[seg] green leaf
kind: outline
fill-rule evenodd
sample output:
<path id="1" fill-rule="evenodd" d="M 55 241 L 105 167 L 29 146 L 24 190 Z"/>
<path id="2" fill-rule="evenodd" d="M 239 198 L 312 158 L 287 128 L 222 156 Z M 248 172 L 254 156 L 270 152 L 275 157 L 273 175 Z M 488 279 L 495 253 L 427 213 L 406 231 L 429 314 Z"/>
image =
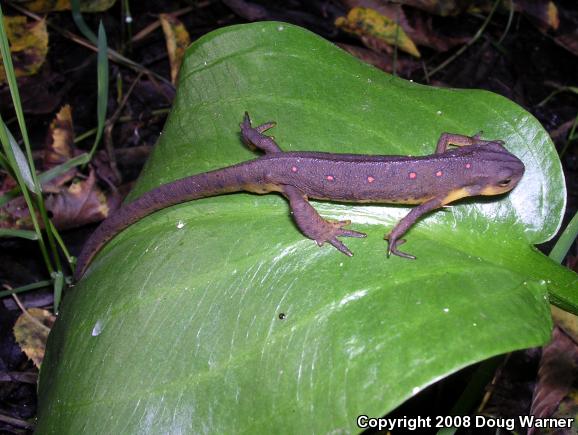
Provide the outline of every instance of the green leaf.
<path id="1" fill-rule="evenodd" d="M 11 152 L 16 166 L 12 169 L 19 172 L 24 182 L 30 191 L 38 194 L 39 192 L 34 182 L 31 171 L 26 158 L 15 139 L 10 131 L 1 120 L 2 125 L 0 128 L 4 129 L 6 135 L 8 139 L 9 149 L 7 152 Z"/>
<path id="2" fill-rule="evenodd" d="M 62 272 L 53 272 L 51 276 L 53 280 L 54 300 L 54 309 L 55 313 L 58 313 L 59 308 L 61 300 L 62 292 L 64 285 L 64 276 Z"/>
<path id="3" fill-rule="evenodd" d="M 95 45 L 98 45 L 98 39 L 94 32 L 89 28 L 84 19 L 81 12 L 80 4 L 80 0 L 71 0 L 71 10 L 73 19 L 77 27 L 81 32 L 85 38 L 86 38 Z"/>
<path id="4" fill-rule="evenodd" d="M 576 275 L 554 263 L 530 245 L 550 239 L 561 224 L 566 187 L 553 145 L 541 125 L 518 105 L 489 92 L 431 88 L 392 77 L 366 65 L 308 31 L 283 23 L 257 23 L 220 29 L 196 41 L 187 52 L 172 113 L 131 197 L 174 179 L 256 157 L 241 144 L 238 125 L 246 109 L 257 123 L 275 120 L 279 125 L 271 132 L 283 149 L 383 154 L 430 154 L 442 131 L 471 134 L 484 130 L 484 137 L 501 139 L 526 163 L 527 175 L 509 196 L 464 202 L 425 218 L 407 234 L 406 250 L 418 256 L 417 261 L 386 257 L 383 236 L 409 209 L 404 207 L 343 205 L 330 202 L 314 204 L 324 217 L 353 220 L 352 227 L 368 233 L 368 238 L 345 240 L 356 256 L 348 258 L 329 246 L 320 247 L 302 236 L 292 223 L 285 200 L 277 195 L 260 196 L 240 193 L 191 202 L 157 212 L 126 229 L 101 251 L 83 279 L 66 297 L 51 335 L 41 374 L 38 433 L 92 431 L 112 433 L 163 432 L 261 433 L 272 432 L 319 433 L 356 431 L 357 415 L 382 416 L 433 382 L 465 366 L 502 353 L 544 343 L 550 338 L 551 321 L 546 289 L 556 292 L 559 304 L 576 307 Z"/>
<path id="5" fill-rule="evenodd" d="M 28 230 L 24 230 L 10 229 L 0 228 L 0 237 L 15 237 L 22 238 L 30 240 L 38 240 L 38 235 L 36 232 Z"/>
<path id="6" fill-rule="evenodd" d="M 45 281 L 41 281 L 16 288 L 10 290 L 0 291 L 0 298 L 2 298 L 10 295 L 38 289 L 43 288 L 49 287 L 52 283 L 52 281 L 46 280 Z"/>
<path id="7" fill-rule="evenodd" d="M 559 238 L 549 255 L 550 258 L 558 263 L 561 263 L 575 241 L 578 236 L 578 213 L 576 213 L 566 228 L 562 233 Z"/>
<path id="8" fill-rule="evenodd" d="M 101 20 L 99 24 L 98 37 L 97 77 L 98 90 L 97 109 L 97 130 L 94 142 L 89 154 L 91 160 L 95 152 L 102 136 L 106 120 L 106 116 L 108 99 L 109 73 L 108 68 L 108 50 L 106 32 Z"/>

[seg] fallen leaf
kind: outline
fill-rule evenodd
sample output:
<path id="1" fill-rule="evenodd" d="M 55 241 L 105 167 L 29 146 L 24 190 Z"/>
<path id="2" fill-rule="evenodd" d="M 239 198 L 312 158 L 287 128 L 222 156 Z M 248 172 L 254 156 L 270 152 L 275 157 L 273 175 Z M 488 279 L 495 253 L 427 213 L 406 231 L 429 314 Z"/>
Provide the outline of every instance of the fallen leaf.
<path id="1" fill-rule="evenodd" d="M 51 123 L 48 130 L 45 143 L 43 159 L 43 169 L 47 170 L 64 163 L 73 157 L 74 135 L 71 109 L 69 105 L 65 105 L 60 110 Z M 77 168 L 72 168 L 63 174 L 53 179 L 48 183 L 43 185 L 43 190 L 50 191 L 55 187 L 61 186 L 65 183 L 73 179 L 77 172 Z"/>
<path id="2" fill-rule="evenodd" d="M 540 30 L 544 32 L 550 29 L 554 30 L 558 29 L 560 23 L 557 6 L 551 0 L 513 0 L 515 10 L 529 17 Z"/>
<path id="3" fill-rule="evenodd" d="M 566 311 L 552 305 L 551 308 L 553 320 L 555 321 L 556 326 L 562 330 L 573 340 L 578 344 L 578 316 Z"/>
<path id="4" fill-rule="evenodd" d="M 578 56 L 578 29 L 574 29 L 574 31 L 555 37 L 554 39 L 557 44 L 564 48 L 568 51 L 572 53 L 576 56 Z"/>
<path id="5" fill-rule="evenodd" d="M 378 13 L 398 23 L 415 45 L 426 46 L 440 52 L 444 52 L 456 46 L 467 42 L 471 37 L 471 35 L 458 36 L 452 35 L 440 34 L 438 29 L 433 26 L 432 21 L 431 12 L 425 13 L 419 10 L 413 10 L 409 19 L 401 4 L 385 3 L 379 0 L 342 0 L 346 6 L 350 8 L 361 7 L 372 9 Z M 430 2 L 431 7 L 435 5 L 435 2 Z"/>
<path id="6" fill-rule="evenodd" d="M 112 163 L 109 156 L 107 152 L 102 150 L 94 154 L 91 165 L 94 169 L 98 180 L 105 183 L 110 189 L 112 191 L 116 190 L 122 181 L 119 177 L 117 171 L 112 170 Z"/>
<path id="7" fill-rule="evenodd" d="M 552 417 L 561 402 L 573 389 L 573 382 L 577 378 L 578 358 L 578 350 L 575 342 L 558 328 L 554 328 L 552 341 L 548 345 L 544 347 L 538 373 L 538 382 L 535 388 L 530 414 L 538 418 L 547 418 Z M 539 433 L 536 428 L 531 428 L 528 432 L 529 435 Z"/>
<path id="8" fill-rule="evenodd" d="M 440 33 L 439 29 L 432 23 L 432 17 L 421 12 L 413 14 L 412 25 L 404 28 L 408 34 L 417 45 L 429 47 L 439 52 L 444 52 L 452 48 L 466 43 L 471 39 L 472 35 L 465 34 L 463 35 L 451 35 Z"/>
<path id="9" fill-rule="evenodd" d="M 20 315 L 15 324 L 13 330 L 16 341 L 22 350 L 34 363 L 36 367 L 40 368 L 45 352 L 46 341 L 53 324 L 55 320 L 55 316 L 48 311 L 40 308 L 29 308 L 27 312 Z"/>
<path id="10" fill-rule="evenodd" d="M 182 22 L 175 17 L 169 14 L 160 14 L 159 18 L 165 37 L 170 64 L 171 72 L 171 80 L 173 84 L 176 84 L 178 74 L 183 58 L 185 50 L 190 44 L 190 36 Z"/>
<path id="11" fill-rule="evenodd" d="M 337 43 L 337 45 L 343 49 L 361 60 L 382 70 L 391 73 L 393 70 L 393 61 L 392 57 L 384 53 L 377 53 L 369 49 L 353 45 Z M 414 71 L 421 68 L 419 62 L 411 58 L 397 58 L 396 72 L 403 77 L 410 75 Z"/>
<path id="12" fill-rule="evenodd" d="M 13 199 L 6 204 L 0 207 L 0 228 L 11 229 L 28 229 L 33 228 L 32 221 L 29 214 L 26 202 L 22 196 L 20 196 Z"/>
<path id="13" fill-rule="evenodd" d="M 21 77 L 33 75 L 38 71 L 44 62 L 48 51 L 48 34 L 45 20 L 41 20 L 28 23 L 26 17 L 22 16 L 3 17 L 10 48 L 11 55 L 16 77 Z M 0 65 L 0 83 L 5 82 L 6 76 L 3 61 Z"/>
<path id="14" fill-rule="evenodd" d="M 96 176 L 95 172 L 92 168 L 87 179 L 76 182 L 67 187 L 61 187 L 59 192 L 55 194 L 50 194 L 46 199 L 46 207 L 52 214 L 52 221 L 57 228 L 64 229 L 76 227 L 91 223 L 98 222 L 104 219 L 113 211 L 119 207 L 121 200 L 120 195 L 114 191 L 107 196 L 96 183 Z"/>
<path id="15" fill-rule="evenodd" d="M 511 4 L 509 0 L 503 0 L 498 6 L 498 10 L 505 14 L 513 6 L 515 11 L 523 14 L 531 18 L 538 26 L 544 28 L 557 29 L 559 24 L 558 9 L 554 2 L 550 0 L 512 0 Z M 475 13 L 487 13 L 493 8 L 494 0 L 480 0 L 473 2 L 468 2 L 452 0 L 402 0 L 401 3 L 427 12 L 431 14 L 442 16 L 455 16 L 466 12 Z"/>
<path id="16" fill-rule="evenodd" d="M 560 9 L 559 11 L 560 25 L 556 31 L 551 35 L 556 43 L 568 51 L 578 57 L 578 16 L 573 10 Z"/>
<path id="17" fill-rule="evenodd" d="M 469 2 L 458 1 L 454 0 L 401 0 L 400 3 L 406 5 L 425 11 L 431 14 L 442 16 L 450 16 L 459 14 L 468 9 Z"/>
<path id="18" fill-rule="evenodd" d="M 71 4 L 70 0 L 17 0 L 16 3 L 21 5 L 30 11 L 37 13 L 45 13 L 58 11 L 71 10 Z M 80 12 L 101 12 L 107 10 L 114 5 L 115 0 L 80 0 Z"/>
<path id="19" fill-rule="evenodd" d="M 417 48 L 413 42 L 408 36 L 401 26 L 394 21 L 371 8 L 355 7 L 349 11 L 347 17 L 340 17 L 336 19 L 335 25 L 347 32 L 358 35 L 369 48 L 388 50 L 383 44 L 392 45 L 396 45 L 402 50 L 418 58 L 421 56 Z"/>
<path id="20" fill-rule="evenodd" d="M 61 104 L 62 98 L 71 87 L 74 82 L 70 77 L 65 77 L 61 74 L 50 71 L 48 63 L 38 73 L 31 77 L 22 77 L 18 79 L 18 85 L 21 103 L 24 113 L 29 114 L 52 114 Z M 13 107 L 10 91 L 8 86 L 0 86 L 0 107 L 7 108 Z"/>

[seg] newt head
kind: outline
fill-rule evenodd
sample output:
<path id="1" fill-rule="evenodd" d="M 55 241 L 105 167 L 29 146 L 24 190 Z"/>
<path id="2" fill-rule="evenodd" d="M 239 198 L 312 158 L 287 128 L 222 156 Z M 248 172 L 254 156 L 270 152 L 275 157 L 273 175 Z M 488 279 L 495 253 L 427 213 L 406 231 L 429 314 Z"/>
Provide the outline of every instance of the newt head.
<path id="1" fill-rule="evenodd" d="M 517 157 L 511 153 L 503 146 L 501 141 L 492 141 L 483 145 L 473 146 L 471 150 L 474 158 L 471 166 L 473 185 L 468 186 L 471 195 L 497 195 L 510 191 L 518 184 L 525 172 L 525 167 L 522 161 Z"/>

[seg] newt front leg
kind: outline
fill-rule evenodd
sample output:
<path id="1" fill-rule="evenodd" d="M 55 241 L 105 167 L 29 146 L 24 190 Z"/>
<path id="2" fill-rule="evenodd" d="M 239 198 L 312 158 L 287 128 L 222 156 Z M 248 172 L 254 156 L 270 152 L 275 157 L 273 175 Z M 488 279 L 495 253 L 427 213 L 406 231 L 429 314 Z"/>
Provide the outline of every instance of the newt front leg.
<path id="1" fill-rule="evenodd" d="M 341 252 L 349 256 L 353 255 L 346 245 L 341 242 L 337 237 L 354 237 L 359 238 L 366 237 L 367 234 L 342 228 L 350 223 L 350 221 L 330 221 L 323 219 L 308 201 L 306 195 L 296 187 L 289 185 L 284 185 L 282 189 L 283 194 L 289 201 L 293 218 L 298 227 L 303 234 L 309 238 L 315 240 L 320 247 L 326 242 L 329 243 Z M 267 154 L 274 154 L 283 152 L 272 137 L 263 134 L 263 132 L 274 126 L 275 122 L 269 122 L 256 127 L 252 127 L 250 117 L 246 111 L 243 122 L 240 125 L 243 139 L 250 147 L 259 149 Z"/>

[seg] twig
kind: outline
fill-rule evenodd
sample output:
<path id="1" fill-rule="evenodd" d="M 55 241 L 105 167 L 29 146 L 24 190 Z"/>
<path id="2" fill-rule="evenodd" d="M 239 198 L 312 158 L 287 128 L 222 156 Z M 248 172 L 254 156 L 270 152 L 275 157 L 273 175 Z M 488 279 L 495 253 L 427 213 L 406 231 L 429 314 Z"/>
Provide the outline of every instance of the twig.
<path id="1" fill-rule="evenodd" d="M 15 418 L 4 414 L 0 414 L 0 421 L 1 421 L 13 426 L 22 428 L 27 429 L 34 429 L 34 425 L 24 420 Z"/>
<path id="2" fill-rule="evenodd" d="M 133 37 L 131 40 L 132 44 L 140 41 L 147 37 L 150 33 L 154 32 L 156 29 L 160 27 L 160 20 L 157 20 L 146 26 L 135 35 Z M 191 6 L 181 9 L 169 14 L 174 17 L 178 17 L 186 14 L 193 10 L 193 6 Z M 202 4 L 196 6 L 198 7 L 202 7 L 210 4 L 210 2 L 205 2 Z"/>
<path id="3" fill-rule="evenodd" d="M 460 56 L 472 45 L 481 37 L 485 29 L 489 23 L 497 7 L 501 0 L 495 0 L 492 8 L 489 14 L 484 22 L 473 37 L 465 44 L 453 55 L 441 64 L 429 72 L 429 78 L 435 74 L 440 71 Z"/>
<path id="4" fill-rule="evenodd" d="M 48 333 L 50 332 L 50 328 L 49 328 L 37 319 L 30 314 L 21 302 L 19 298 L 16 294 L 11 294 L 14 299 L 16 303 L 23 313 L 30 321 Z M 11 287 L 7 289 L 11 290 Z M 7 287 L 6 284 L 5 287 Z"/>
<path id="5" fill-rule="evenodd" d="M 509 32 L 511 25 L 513 21 L 514 11 L 514 7 L 513 0 L 509 0 L 509 7 L 510 5 L 508 20 L 504 32 L 496 44 L 500 45 L 503 41 Z"/>

